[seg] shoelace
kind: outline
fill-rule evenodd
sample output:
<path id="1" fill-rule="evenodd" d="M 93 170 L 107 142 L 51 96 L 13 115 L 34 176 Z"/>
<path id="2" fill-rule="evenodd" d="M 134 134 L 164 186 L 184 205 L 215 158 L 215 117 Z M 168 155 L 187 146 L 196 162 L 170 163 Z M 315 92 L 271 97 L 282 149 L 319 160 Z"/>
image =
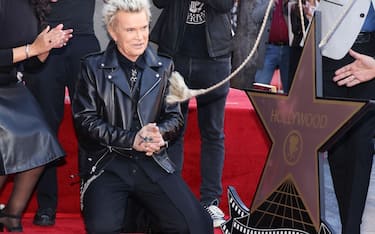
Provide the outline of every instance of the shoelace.
<path id="1" fill-rule="evenodd" d="M 206 207 L 206 209 L 211 216 L 215 218 L 223 218 L 224 216 L 224 214 L 218 207 L 214 206 L 208 206 L 210 207 Z"/>

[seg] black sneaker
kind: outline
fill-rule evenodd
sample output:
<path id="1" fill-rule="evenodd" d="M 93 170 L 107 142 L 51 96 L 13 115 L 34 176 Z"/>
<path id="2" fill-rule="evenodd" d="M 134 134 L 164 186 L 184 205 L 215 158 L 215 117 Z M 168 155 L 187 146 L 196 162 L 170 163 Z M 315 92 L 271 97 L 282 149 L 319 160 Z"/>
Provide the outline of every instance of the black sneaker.
<path id="1" fill-rule="evenodd" d="M 34 217 L 33 224 L 40 226 L 52 226 L 55 224 L 55 220 L 56 216 L 55 211 L 50 208 L 46 208 L 42 209 L 38 209 L 38 210 Z"/>

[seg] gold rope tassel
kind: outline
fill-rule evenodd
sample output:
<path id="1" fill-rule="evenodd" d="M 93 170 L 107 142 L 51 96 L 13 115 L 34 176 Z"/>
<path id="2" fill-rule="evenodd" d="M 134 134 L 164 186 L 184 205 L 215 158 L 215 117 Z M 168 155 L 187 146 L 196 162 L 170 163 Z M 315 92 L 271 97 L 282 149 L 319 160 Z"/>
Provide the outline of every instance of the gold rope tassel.
<path id="1" fill-rule="evenodd" d="M 183 102 L 188 100 L 193 97 L 197 96 L 205 92 L 205 89 L 193 90 L 188 88 L 184 81 L 184 79 L 179 72 L 175 71 L 173 71 L 169 79 L 170 81 L 169 92 L 165 100 L 169 103 Z"/>

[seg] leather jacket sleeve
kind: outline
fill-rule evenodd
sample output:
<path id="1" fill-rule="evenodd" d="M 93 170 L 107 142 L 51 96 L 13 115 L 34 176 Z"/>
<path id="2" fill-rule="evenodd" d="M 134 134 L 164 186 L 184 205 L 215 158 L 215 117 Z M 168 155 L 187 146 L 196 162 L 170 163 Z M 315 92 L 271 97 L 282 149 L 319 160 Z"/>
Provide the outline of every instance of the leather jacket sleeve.
<path id="1" fill-rule="evenodd" d="M 81 76 L 77 83 L 76 92 L 72 106 L 75 124 L 78 135 L 86 137 L 96 141 L 105 146 L 112 146 L 131 149 L 133 144 L 136 133 L 111 125 L 108 120 L 105 120 L 102 112 L 105 112 L 103 107 L 104 103 L 102 99 L 98 96 L 96 80 L 92 69 L 95 68 L 96 64 L 91 64 L 86 60 L 82 62 L 81 71 Z"/>
<path id="2" fill-rule="evenodd" d="M 165 101 L 166 99 L 167 92 L 165 92 L 165 97 L 164 95 L 163 102 L 164 102 L 162 106 L 160 116 L 160 120 L 157 124 L 162 135 L 164 140 L 166 141 L 170 141 L 176 138 L 178 135 L 180 129 L 183 125 L 183 118 L 182 114 L 180 110 L 180 106 L 178 103 L 174 104 L 169 104 Z M 168 86 L 167 85 L 166 90 L 168 90 Z M 169 81 L 168 84 L 169 86 Z"/>

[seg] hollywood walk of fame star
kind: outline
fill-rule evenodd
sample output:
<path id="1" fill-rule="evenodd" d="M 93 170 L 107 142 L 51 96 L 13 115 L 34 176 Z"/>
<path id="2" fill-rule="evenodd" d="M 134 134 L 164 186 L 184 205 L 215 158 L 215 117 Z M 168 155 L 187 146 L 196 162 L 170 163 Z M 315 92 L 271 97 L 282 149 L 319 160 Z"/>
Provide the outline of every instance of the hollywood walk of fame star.
<path id="1" fill-rule="evenodd" d="M 316 97 L 315 68 L 315 32 L 315 24 L 313 23 L 300 60 L 289 95 L 278 95 L 269 93 L 249 91 L 248 95 L 266 130 L 272 142 L 271 148 L 251 206 L 251 213 L 261 206 L 269 196 L 286 181 L 291 181 L 297 190 L 317 232 L 319 231 L 320 221 L 319 186 L 318 163 L 318 152 L 322 145 L 338 132 L 343 126 L 365 106 L 364 102 L 345 101 L 322 99 Z"/>

